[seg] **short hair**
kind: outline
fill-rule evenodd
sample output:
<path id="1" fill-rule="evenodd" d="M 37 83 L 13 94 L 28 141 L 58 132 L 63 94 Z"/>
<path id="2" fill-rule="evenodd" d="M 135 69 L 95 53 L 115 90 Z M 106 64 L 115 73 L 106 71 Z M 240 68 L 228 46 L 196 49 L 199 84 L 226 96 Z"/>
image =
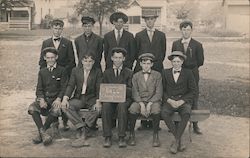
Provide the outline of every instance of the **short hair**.
<path id="1" fill-rule="evenodd" d="M 179 24 L 181 25 L 179 26 L 180 30 L 183 28 L 187 28 L 185 27 L 190 26 L 192 30 L 193 26 L 193 25 L 191 21 L 189 20 L 185 20 Z"/>
<path id="2" fill-rule="evenodd" d="M 43 56 L 45 56 L 48 52 L 52 53 L 56 55 L 58 55 L 58 50 L 56 48 L 52 47 L 47 47 L 43 49 L 42 52 Z"/>
<path id="3" fill-rule="evenodd" d="M 95 61 L 95 55 L 91 52 L 87 52 L 89 53 L 84 54 L 82 60 L 85 59 L 90 58 Z"/>
<path id="4" fill-rule="evenodd" d="M 122 53 L 124 57 L 125 57 L 127 53 L 126 49 L 119 47 L 115 47 L 111 50 L 111 54 L 113 57 L 114 53 Z"/>

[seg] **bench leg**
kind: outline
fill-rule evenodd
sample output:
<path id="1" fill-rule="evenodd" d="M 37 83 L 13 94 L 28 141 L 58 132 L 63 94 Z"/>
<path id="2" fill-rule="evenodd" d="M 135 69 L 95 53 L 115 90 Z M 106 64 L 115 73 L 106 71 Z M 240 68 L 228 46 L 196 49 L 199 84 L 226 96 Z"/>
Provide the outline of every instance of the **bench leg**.
<path id="1" fill-rule="evenodd" d="M 192 141 L 192 134 L 191 136 L 192 130 L 192 123 L 193 122 L 189 121 L 189 139 L 191 143 Z"/>

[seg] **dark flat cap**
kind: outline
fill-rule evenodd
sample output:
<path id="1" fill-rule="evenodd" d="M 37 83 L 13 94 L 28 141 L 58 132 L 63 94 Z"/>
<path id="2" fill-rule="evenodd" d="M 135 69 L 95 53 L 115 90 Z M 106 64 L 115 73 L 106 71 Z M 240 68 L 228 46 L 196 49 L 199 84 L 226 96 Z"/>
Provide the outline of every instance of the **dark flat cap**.
<path id="1" fill-rule="evenodd" d="M 156 18 L 159 16 L 155 13 L 157 12 L 147 12 L 142 14 L 142 18 L 146 19 L 149 18 Z"/>
<path id="2" fill-rule="evenodd" d="M 43 55 L 47 55 L 45 54 L 49 52 L 54 54 L 57 55 L 58 55 L 58 50 L 56 48 L 52 47 L 47 47 L 42 50 Z"/>
<path id="3" fill-rule="evenodd" d="M 142 54 L 138 57 L 140 61 L 141 60 L 149 60 L 154 61 L 155 57 L 152 53 L 145 53 L 143 54 Z"/>
<path id="4" fill-rule="evenodd" d="M 64 22 L 62 20 L 58 19 L 53 19 L 51 24 L 53 25 L 51 26 L 56 25 L 60 25 L 62 28 L 64 26 Z"/>
<path id="5" fill-rule="evenodd" d="M 192 22 L 190 20 L 186 19 L 184 20 L 180 23 L 179 27 L 181 30 L 184 26 L 184 28 L 188 26 L 189 25 L 192 29 L 193 25 Z"/>
<path id="6" fill-rule="evenodd" d="M 173 57 L 176 56 L 182 57 L 185 61 L 186 57 L 187 56 L 182 53 L 184 52 L 179 51 L 174 51 L 171 53 L 172 54 L 168 56 L 169 61 L 170 60 L 173 60 Z"/>
<path id="7" fill-rule="evenodd" d="M 121 12 L 117 12 L 113 13 L 110 17 L 110 21 L 113 25 L 113 21 L 116 21 L 121 18 L 122 20 L 123 18 L 124 23 L 127 23 L 128 19 L 128 16 L 125 14 Z"/>
<path id="8" fill-rule="evenodd" d="M 94 18 L 93 18 L 89 16 L 83 16 L 81 19 L 82 24 L 92 23 L 94 26 L 95 22 Z"/>
<path id="9" fill-rule="evenodd" d="M 120 53 L 122 53 L 125 57 L 127 53 L 126 49 L 125 49 L 121 47 L 115 47 L 111 50 L 112 56 L 115 52 Z"/>

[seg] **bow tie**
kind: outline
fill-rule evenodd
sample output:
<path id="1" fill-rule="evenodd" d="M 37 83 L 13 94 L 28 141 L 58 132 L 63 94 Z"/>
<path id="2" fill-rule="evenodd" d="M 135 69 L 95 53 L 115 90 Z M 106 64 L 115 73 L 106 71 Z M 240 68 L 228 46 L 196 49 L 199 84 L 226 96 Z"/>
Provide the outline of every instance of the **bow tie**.
<path id="1" fill-rule="evenodd" d="M 179 73 L 182 71 L 178 71 L 174 70 L 174 74 Z"/>
<path id="2" fill-rule="evenodd" d="M 54 38 L 54 41 L 60 41 L 61 38 L 60 37 L 58 38 Z"/>
<path id="3" fill-rule="evenodd" d="M 151 72 L 150 72 L 146 71 L 148 72 L 143 72 L 143 74 L 151 74 Z"/>

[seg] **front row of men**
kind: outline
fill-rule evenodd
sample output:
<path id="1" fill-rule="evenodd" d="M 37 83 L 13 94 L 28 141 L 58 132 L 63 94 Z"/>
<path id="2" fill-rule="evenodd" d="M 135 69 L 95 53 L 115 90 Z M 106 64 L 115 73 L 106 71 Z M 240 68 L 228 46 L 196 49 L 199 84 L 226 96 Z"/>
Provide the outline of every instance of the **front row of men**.
<path id="1" fill-rule="evenodd" d="M 156 71 L 151 69 L 154 63 L 154 55 L 150 53 L 145 53 L 139 56 L 140 65 L 142 70 L 133 75 L 132 71 L 123 65 L 127 52 L 125 49 L 116 47 L 112 49 L 112 54 L 111 58 L 113 66 L 105 70 L 103 74 L 100 69 L 94 67 L 95 56 L 90 52 L 85 55 L 82 59 L 79 67 L 73 69 L 68 83 L 67 74 L 64 68 L 57 64 L 58 51 L 55 48 L 49 47 L 43 50 L 44 55 L 44 59 L 47 63 L 47 67 L 43 68 L 39 71 L 37 88 L 36 93 L 37 97 L 36 101 L 29 106 L 28 112 L 32 117 L 38 129 L 38 135 L 32 140 L 36 144 L 43 142 L 45 146 L 52 142 L 52 138 L 46 130 L 50 127 L 51 123 L 57 121 L 57 117 L 64 112 L 77 130 L 76 139 L 72 143 L 73 147 L 89 146 L 87 139 L 89 129 L 94 127 L 100 112 L 102 116 L 103 135 L 105 138 L 103 146 L 109 148 L 112 144 L 112 124 L 115 112 L 118 120 L 118 125 L 119 147 L 126 147 L 127 144 L 132 146 L 136 145 L 135 133 L 134 130 L 137 118 L 140 115 L 147 117 L 151 116 L 153 120 L 153 141 L 152 146 L 156 147 L 160 146 L 158 134 L 160 118 L 162 117 L 173 135 L 175 139 L 170 148 L 171 154 L 186 149 L 181 140 L 181 137 L 184 131 L 190 116 L 192 101 L 197 91 L 194 77 L 191 71 L 181 67 L 186 57 L 181 51 L 173 51 L 168 58 L 172 63 L 173 68 L 163 70 L 161 74 Z M 99 99 L 99 93 L 100 83 L 117 83 L 126 85 L 126 101 L 123 103 L 100 103 Z M 182 119 L 177 127 L 171 119 L 174 112 L 179 112 Z M 83 108 L 90 109 L 84 121 L 81 117 L 78 112 Z M 125 142 L 126 130 L 129 124 L 129 138 L 127 143 Z M 40 115 L 48 116 L 43 125 Z M 74 98 L 71 97 L 74 91 Z"/>

